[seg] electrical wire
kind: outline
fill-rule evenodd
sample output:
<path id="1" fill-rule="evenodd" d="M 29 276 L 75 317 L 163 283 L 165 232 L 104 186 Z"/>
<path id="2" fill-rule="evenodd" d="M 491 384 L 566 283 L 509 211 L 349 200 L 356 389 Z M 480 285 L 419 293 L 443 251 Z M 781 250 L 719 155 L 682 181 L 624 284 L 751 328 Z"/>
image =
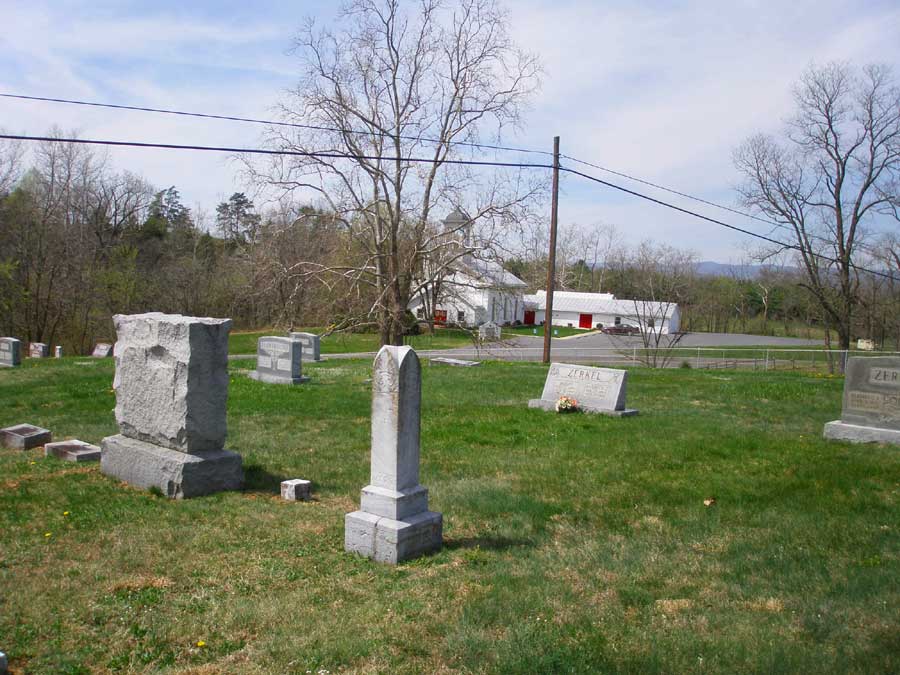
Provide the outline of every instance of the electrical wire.
<path id="1" fill-rule="evenodd" d="M 0 97 L 4 98 L 66 104 L 122 110 L 145 112 L 210 119 L 289 127 L 320 131 L 395 138 L 395 136 L 383 132 L 359 130 L 261 119 L 158 108 L 48 97 L 44 97 L 7 93 L 0 93 Z M 405 140 L 478 148 L 513 152 L 537 154 L 552 156 L 553 152 L 541 150 L 511 147 L 466 141 L 443 141 L 439 139 L 406 135 L 402 134 L 396 137 Z"/>
<path id="2" fill-rule="evenodd" d="M 834 264 L 841 264 L 838 259 L 811 251 L 806 251 L 799 245 L 781 241 L 725 222 L 676 205 L 607 181 L 571 168 L 559 166 L 561 171 L 567 172 L 640 198 L 726 228 L 776 245 L 786 249 L 795 250 Z M 895 281 L 900 281 L 900 279 L 888 273 L 859 266 L 851 262 L 850 266 L 859 271 L 886 278 Z"/>

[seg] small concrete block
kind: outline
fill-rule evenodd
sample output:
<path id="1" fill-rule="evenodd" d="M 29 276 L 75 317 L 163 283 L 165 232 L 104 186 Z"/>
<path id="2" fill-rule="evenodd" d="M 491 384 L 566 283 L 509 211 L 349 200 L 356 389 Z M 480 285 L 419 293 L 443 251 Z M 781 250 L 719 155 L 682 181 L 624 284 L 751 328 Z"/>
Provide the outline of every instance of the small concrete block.
<path id="1" fill-rule="evenodd" d="M 376 526 L 373 559 L 382 563 L 396 564 L 440 549 L 442 545 L 442 514 L 436 512 L 426 511 L 403 520 L 395 520 L 381 517 Z"/>
<path id="2" fill-rule="evenodd" d="M 101 457 L 101 450 L 98 446 L 86 443 L 81 440 L 72 440 L 62 441 L 45 444 L 44 448 L 46 457 L 52 456 L 65 461 L 79 462 L 100 461 Z"/>
<path id="3" fill-rule="evenodd" d="M 428 506 L 428 489 L 420 485 L 410 490 L 396 491 L 372 485 L 368 485 L 362 488 L 360 509 L 371 514 L 395 520 L 401 520 L 413 515 L 426 511 Z"/>
<path id="4" fill-rule="evenodd" d="M 596 414 L 614 417 L 627 417 L 637 415 L 639 411 L 636 409 L 612 410 L 580 409 L 580 411 L 589 414 Z M 532 399 L 528 401 L 528 407 L 534 409 L 541 409 L 549 411 L 556 412 L 556 402 L 552 401 L 547 401 L 543 399 Z"/>
<path id="5" fill-rule="evenodd" d="M 345 551 L 354 552 L 369 558 L 373 558 L 375 550 L 375 532 L 377 523 L 382 518 L 362 511 L 355 511 L 345 515 Z"/>
<path id="6" fill-rule="evenodd" d="M 0 430 L 0 444 L 8 448 L 20 450 L 26 450 L 49 443 L 52 439 L 50 431 L 33 425 L 25 424 L 21 424 L 1 429 Z"/>
<path id="7" fill-rule="evenodd" d="M 281 495 L 283 499 L 290 501 L 305 501 L 310 499 L 311 481 L 302 479 L 292 479 L 281 482 Z"/>
<path id="8" fill-rule="evenodd" d="M 824 426 L 823 435 L 825 439 L 847 441 L 853 443 L 886 443 L 900 446 L 900 431 L 888 429 L 850 424 L 837 420 L 828 423 Z"/>
<path id="9" fill-rule="evenodd" d="M 8 672 L 8 660 L 7 656 L 4 652 L 0 651 L 0 675 L 6 675 Z"/>
<path id="10" fill-rule="evenodd" d="M 121 435 L 115 435 L 101 440 L 101 472 L 140 488 L 158 487 L 167 497 L 178 499 L 195 497 L 228 490 L 240 490 L 243 485 L 242 459 L 238 453 L 223 449 L 202 451 L 189 454 L 155 445 Z"/>

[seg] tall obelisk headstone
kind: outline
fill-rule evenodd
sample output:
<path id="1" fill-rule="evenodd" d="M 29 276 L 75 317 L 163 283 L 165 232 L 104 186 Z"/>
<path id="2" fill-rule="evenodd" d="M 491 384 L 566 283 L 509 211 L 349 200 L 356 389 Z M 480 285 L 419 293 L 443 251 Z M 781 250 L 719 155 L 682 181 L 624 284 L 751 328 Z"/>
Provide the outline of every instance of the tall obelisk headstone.
<path id="1" fill-rule="evenodd" d="M 184 498 L 240 488 L 244 482 L 241 455 L 223 448 L 226 435 L 226 407 L 228 387 L 227 359 L 230 319 L 199 318 L 156 313 L 117 316 L 113 317 L 118 337 L 114 352 L 116 367 L 114 382 L 117 401 L 115 412 L 120 434 L 102 439 L 101 472 L 140 487 L 157 487 L 170 498 Z"/>
<path id="2" fill-rule="evenodd" d="M 345 515 L 345 550 L 359 553 L 380 562 L 396 563 L 439 549 L 442 544 L 442 514 L 428 510 L 428 490 L 419 484 L 421 375 L 418 357 L 411 347 L 384 346 L 377 355 L 374 364 L 372 416 L 371 465 L 370 484 L 362 489 L 361 509 Z"/>

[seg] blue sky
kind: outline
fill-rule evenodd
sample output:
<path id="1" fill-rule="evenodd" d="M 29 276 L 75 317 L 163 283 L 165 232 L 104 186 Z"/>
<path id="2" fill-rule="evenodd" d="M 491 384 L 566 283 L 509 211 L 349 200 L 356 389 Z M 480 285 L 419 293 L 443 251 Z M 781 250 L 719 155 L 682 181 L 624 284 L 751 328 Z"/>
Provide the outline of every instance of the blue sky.
<path id="1" fill-rule="evenodd" d="M 519 133 L 503 139 L 507 144 L 550 149 L 553 135 L 561 135 L 562 152 L 734 207 L 737 176 L 731 164 L 731 150 L 752 132 L 777 130 L 791 108 L 790 86 L 810 61 L 888 62 L 900 72 L 900 3 L 892 2 L 849 2 L 798 0 L 794 2 L 613 2 L 520 0 L 507 3 L 512 33 L 520 44 L 542 56 L 545 80 Z M 288 53 L 292 36 L 306 14 L 328 24 L 335 2 L 16 2 L 4 5 L 0 42 L 0 92 L 103 101 L 254 117 L 271 117 L 272 107 L 297 78 L 294 60 Z M 203 144 L 258 145 L 259 129 L 251 125 L 183 119 L 0 99 L 0 128 L 39 135 L 56 125 L 87 137 Z M 633 242 L 648 238 L 697 251 L 701 258 L 726 262 L 741 259 L 745 239 L 718 228 L 566 176 L 560 207 L 561 223 L 614 223 Z M 187 204 L 213 211 L 216 203 L 242 188 L 234 167 L 219 157 L 123 149 L 110 152 L 116 167 L 136 171 L 160 187 L 176 184 Z M 698 205 L 706 213 L 761 232 L 765 226 Z M 650 190 L 654 194 L 693 208 L 697 205 Z M 640 187 L 600 173 L 629 187 Z"/>

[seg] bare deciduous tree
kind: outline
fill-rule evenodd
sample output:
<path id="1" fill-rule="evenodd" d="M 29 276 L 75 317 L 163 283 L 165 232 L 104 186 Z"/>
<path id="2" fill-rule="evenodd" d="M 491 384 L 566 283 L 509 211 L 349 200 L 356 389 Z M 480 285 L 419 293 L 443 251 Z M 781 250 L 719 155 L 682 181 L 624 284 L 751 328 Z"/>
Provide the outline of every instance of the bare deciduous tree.
<path id="1" fill-rule="evenodd" d="M 828 324 L 837 331 L 841 350 L 850 348 L 854 311 L 858 299 L 859 279 L 855 265 L 860 260 L 868 222 L 879 213 L 897 209 L 900 198 L 900 93 L 887 67 L 868 65 L 860 73 L 844 63 L 809 67 L 795 87 L 796 114 L 789 121 L 781 139 L 759 134 L 750 138 L 734 152 L 735 163 L 745 180 L 739 191 L 746 205 L 788 229 L 805 273 L 804 285 L 822 308 Z"/>
<path id="2" fill-rule="evenodd" d="M 507 34 L 507 19 L 494 0 L 462 0 L 451 7 L 438 0 L 353 0 L 341 7 L 337 30 L 319 29 L 311 20 L 296 39 L 295 48 L 301 60 L 301 81 L 283 107 L 284 119 L 317 129 L 272 129 L 269 140 L 273 148 L 317 155 L 279 157 L 270 167 L 254 169 L 257 180 L 288 191 L 313 192 L 336 217 L 363 257 L 342 266 L 323 267 L 318 261 L 305 260 L 293 271 L 320 277 L 327 273 L 369 288 L 364 294 L 375 299 L 367 312 L 377 324 L 384 344 L 402 344 L 406 308 L 425 280 L 425 261 L 446 247 L 442 234 L 429 225 L 465 201 L 473 222 L 502 226 L 513 219 L 541 187 L 532 174 L 503 175 L 447 163 L 462 156 L 458 142 L 476 142 L 488 124 L 496 134 L 517 122 L 531 92 L 536 88 L 539 69 L 537 58 L 518 49 Z M 428 158 L 428 163 L 413 162 L 413 158 Z"/>

